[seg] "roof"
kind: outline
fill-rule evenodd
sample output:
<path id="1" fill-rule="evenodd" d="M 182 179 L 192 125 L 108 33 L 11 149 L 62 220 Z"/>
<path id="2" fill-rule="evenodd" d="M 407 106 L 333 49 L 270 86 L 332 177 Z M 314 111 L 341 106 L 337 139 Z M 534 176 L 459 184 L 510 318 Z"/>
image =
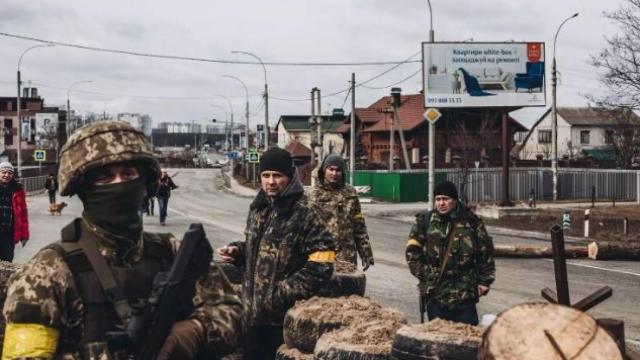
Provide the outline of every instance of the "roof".
<path id="1" fill-rule="evenodd" d="M 557 109 L 559 115 L 572 126 L 607 126 L 619 124 L 619 120 L 616 115 L 621 113 L 621 110 L 607 110 L 599 108 L 585 107 L 562 107 Z M 640 118 L 635 113 L 631 112 L 630 121 L 640 126 Z"/>
<path id="2" fill-rule="evenodd" d="M 422 94 L 401 95 L 401 106 L 398 108 L 399 126 L 404 131 L 410 131 L 423 124 L 427 123 L 423 116 L 424 111 L 423 96 Z M 363 122 L 363 116 L 367 116 L 370 119 L 377 119 L 375 124 L 364 130 L 366 132 L 370 132 L 389 131 L 390 127 L 391 114 L 381 112 L 391 109 L 391 96 L 384 96 L 375 102 L 368 108 L 360 112 L 360 117 Z M 356 108 L 356 115 L 358 113 Z"/>
<path id="3" fill-rule="evenodd" d="M 309 121 L 310 115 L 282 115 L 279 120 L 276 128 L 282 124 L 286 131 L 293 132 L 297 131 L 302 132 L 310 131 L 310 125 Z M 323 131 L 334 131 L 343 123 L 344 119 L 343 115 L 336 116 L 332 115 L 321 115 L 322 121 L 321 126 Z"/>
<path id="4" fill-rule="evenodd" d="M 294 141 L 286 146 L 285 150 L 287 150 L 292 156 L 293 157 L 310 157 L 311 155 L 311 150 L 303 144 L 297 141 Z"/>

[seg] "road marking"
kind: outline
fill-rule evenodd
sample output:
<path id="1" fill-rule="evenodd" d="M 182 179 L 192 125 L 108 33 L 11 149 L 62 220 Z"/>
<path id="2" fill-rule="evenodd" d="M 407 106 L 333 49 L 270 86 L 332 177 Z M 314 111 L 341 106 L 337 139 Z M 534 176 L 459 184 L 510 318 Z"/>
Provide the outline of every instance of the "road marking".
<path id="1" fill-rule="evenodd" d="M 567 262 L 568 265 L 571 265 L 581 267 L 594 269 L 612 272 L 618 273 L 635 276 L 640 276 L 640 273 L 637 273 L 629 271 L 612 269 L 605 268 L 591 265 L 587 265 L 578 263 L 571 262 Z M 554 261 L 551 259 L 543 259 L 550 262 Z"/>
<path id="2" fill-rule="evenodd" d="M 228 225 L 222 222 L 217 222 L 210 219 L 205 218 L 189 214 L 181 211 L 174 208 L 168 207 L 168 211 L 176 213 L 181 216 L 195 219 L 201 222 L 206 223 L 213 226 L 218 227 L 231 232 L 242 235 L 244 232 L 244 228 L 240 229 L 240 227 Z"/>

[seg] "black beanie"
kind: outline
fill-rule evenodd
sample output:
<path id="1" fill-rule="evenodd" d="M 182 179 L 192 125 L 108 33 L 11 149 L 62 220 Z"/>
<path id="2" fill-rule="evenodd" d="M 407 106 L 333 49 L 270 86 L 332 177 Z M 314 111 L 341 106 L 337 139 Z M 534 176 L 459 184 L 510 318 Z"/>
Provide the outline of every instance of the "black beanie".
<path id="1" fill-rule="evenodd" d="M 325 171 L 328 167 L 332 166 L 336 166 L 337 167 L 342 171 L 344 172 L 345 168 L 345 163 L 343 159 L 339 155 L 335 154 L 329 154 L 325 159 L 322 164 L 322 171 Z"/>
<path id="2" fill-rule="evenodd" d="M 260 172 L 267 171 L 277 171 L 285 174 L 290 177 L 293 177 L 294 169 L 293 160 L 290 153 L 284 149 L 278 148 L 273 148 L 263 153 L 260 160 Z"/>
<path id="3" fill-rule="evenodd" d="M 434 193 L 434 197 L 438 195 L 444 195 L 452 198 L 456 200 L 458 200 L 458 192 L 456 186 L 452 182 L 448 181 L 444 181 L 436 186 L 435 189 Z"/>

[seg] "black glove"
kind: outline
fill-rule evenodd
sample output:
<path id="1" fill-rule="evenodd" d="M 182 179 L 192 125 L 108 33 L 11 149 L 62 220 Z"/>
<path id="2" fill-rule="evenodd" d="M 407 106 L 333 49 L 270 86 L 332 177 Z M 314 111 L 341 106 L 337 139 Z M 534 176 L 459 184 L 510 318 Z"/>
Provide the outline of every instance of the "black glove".
<path id="1" fill-rule="evenodd" d="M 193 319 L 189 319 L 178 322 L 174 324 L 170 333 L 158 354 L 157 360 L 164 360 L 193 359 L 196 355 L 204 343 L 204 326 L 197 320 Z"/>

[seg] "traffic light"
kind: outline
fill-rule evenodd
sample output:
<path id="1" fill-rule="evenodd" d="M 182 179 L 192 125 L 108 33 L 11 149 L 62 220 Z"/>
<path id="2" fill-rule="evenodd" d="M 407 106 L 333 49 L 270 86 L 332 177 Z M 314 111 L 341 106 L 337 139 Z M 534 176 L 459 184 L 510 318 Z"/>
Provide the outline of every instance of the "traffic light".
<path id="1" fill-rule="evenodd" d="M 212 121 L 213 123 L 217 122 L 217 119 L 213 118 L 215 119 L 212 119 Z"/>

